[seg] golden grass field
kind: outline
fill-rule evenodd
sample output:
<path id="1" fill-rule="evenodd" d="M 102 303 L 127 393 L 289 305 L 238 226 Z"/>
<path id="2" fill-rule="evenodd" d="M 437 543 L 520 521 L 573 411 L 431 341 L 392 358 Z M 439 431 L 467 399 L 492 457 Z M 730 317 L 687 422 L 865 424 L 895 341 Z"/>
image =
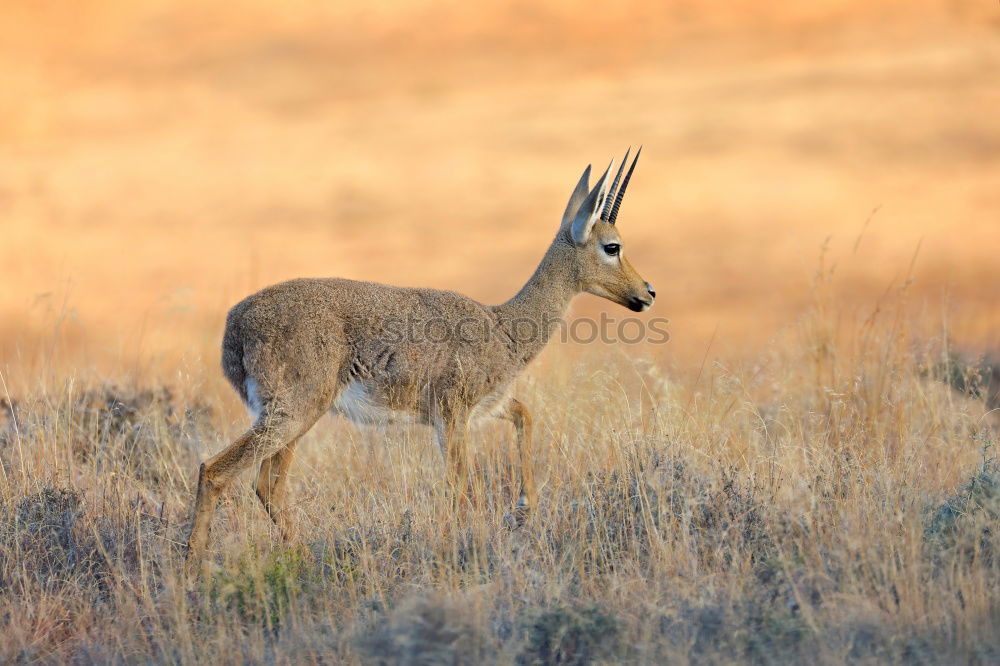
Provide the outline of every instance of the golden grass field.
<path id="1" fill-rule="evenodd" d="M 559 0 L 535 2 L 210 3 L 105 1 L 6 3 L 0 19 L 0 661 L 32 663 L 828 663 L 985 664 L 1000 661 L 1000 469 L 996 460 L 1000 261 L 1000 9 L 984 1 L 823 1 L 807 4 L 630 1 L 597 8 Z M 511 504 L 511 433 L 498 424 L 475 436 L 476 505 L 467 516 L 451 515 L 438 448 L 422 429 L 371 431 L 325 419 L 304 440 L 290 476 L 299 539 L 281 546 L 245 478 L 226 494 L 212 530 L 210 570 L 198 581 L 183 581 L 181 565 L 198 464 L 243 430 L 248 420 L 217 366 L 227 307 L 256 289 L 293 276 L 338 276 L 453 289 L 490 303 L 505 300 L 530 276 L 580 173 L 639 143 L 645 147 L 619 221 L 629 259 L 659 293 L 652 315 L 671 319 L 668 345 L 553 345 L 517 385 L 535 418 L 540 505 L 527 525 L 511 533 L 502 522 Z M 631 314 L 587 295 L 576 302 L 572 316 Z"/>

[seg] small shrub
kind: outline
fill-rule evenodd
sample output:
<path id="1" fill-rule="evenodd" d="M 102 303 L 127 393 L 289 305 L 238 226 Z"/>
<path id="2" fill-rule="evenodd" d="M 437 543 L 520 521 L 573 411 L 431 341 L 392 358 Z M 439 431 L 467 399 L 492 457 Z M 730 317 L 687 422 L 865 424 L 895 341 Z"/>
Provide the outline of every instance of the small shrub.
<path id="1" fill-rule="evenodd" d="M 117 517 L 102 515 L 90 516 L 85 509 L 83 495 L 78 490 L 47 486 L 16 501 L 13 507 L 6 510 L 0 528 L 0 551 L 8 557 L 0 562 L 0 577 L 7 579 L 16 576 L 24 576 L 26 581 L 43 589 L 53 589 L 74 586 L 105 596 L 117 582 L 131 583 L 131 579 L 140 574 L 140 553 L 146 552 L 148 573 L 157 575 L 165 563 L 161 558 L 153 556 L 165 543 L 157 537 L 164 531 L 160 519 L 133 509 Z"/>
<path id="2" fill-rule="evenodd" d="M 405 600 L 388 615 L 381 615 L 370 630 L 360 636 L 356 642 L 360 652 L 373 663 L 384 665 L 450 665 L 487 663 L 494 654 L 483 633 L 473 622 L 466 608 L 457 602 L 444 598 L 419 596 Z"/>
<path id="3" fill-rule="evenodd" d="M 798 606 L 785 595 L 775 595 L 765 586 L 753 585 L 734 597 L 722 592 L 696 604 L 684 601 L 677 610 L 661 619 L 660 632 L 675 649 L 685 653 L 692 663 L 728 663 L 734 661 L 741 663 L 766 664 L 798 663 L 811 634 Z"/>
<path id="4" fill-rule="evenodd" d="M 578 608 L 557 605 L 538 612 L 524 623 L 525 644 L 516 662 L 525 666 L 539 664 L 557 664 L 582 665 L 617 655 L 620 649 L 620 627 L 616 617 L 604 611 L 597 605 Z"/>
<path id="5" fill-rule="evenodd" d="M 1000 360 L 990 357 L 982 358 L 977 361 L 969 361 L 955 354 L 950 354 L 938 372 L 943 380 L 958 391 L 983 400 L 989 410 L 1000 407 Z"/>
<path id="6" fill-rule="evenodd" d="M 70 579 L 92 574 L 95 564 L 94 540 L 78 524 L 83 512 L 83 497 L 77 490 L 45 486 L 33 494 L 20 498 L 7 514 L 3 532 L 4 550 L 12 553 L 17 560 L 31 564 L 27 571 L 30 578 L 44 586 L 62 585 Z M 9 576 L 14 571 L 4 571 Z"/>
<path id="7" fill-rule="evenodd" d="M 939 564 L 947 554 L 961 555 L 967 561 L 977 556 L 988 564 L 995 562 L 997 554 L 996 527 L 1000 518 L 1000 468 L 995 457 L 984 457 L 983 462 L 954 495 L 948 498 L 931 513 L 925 527 L 925 540 L 933 552 L 934 560 Z"/>
<path id="8" fill-rule="evenodd" d="M 290 549 L 276 549 L 262 557 L 256 550 L 239 558 L 234 568 L 225 570 L 213 578 L 209 586 L 208 597 L 211 604 L 223 606 L 236 612 L 244 622 L 258 623 L 275 632 L 281 629 L 292 605 L 303 589 L 308 575 L 308 559 L 304 548 Z"/>

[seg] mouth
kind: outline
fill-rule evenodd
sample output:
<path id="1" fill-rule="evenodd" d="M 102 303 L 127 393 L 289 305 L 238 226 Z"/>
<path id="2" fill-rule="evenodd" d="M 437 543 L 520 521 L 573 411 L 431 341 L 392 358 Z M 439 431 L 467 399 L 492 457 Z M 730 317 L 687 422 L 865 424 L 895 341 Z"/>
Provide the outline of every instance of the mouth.
<path id="1" fill-rule="evenodd" d="M 642 312 L 650 308 L 654 304 L 652 299 L 647 300 L 635 297 L 630 297 L 626 305 L 629 309 L 635 312 Z"/>

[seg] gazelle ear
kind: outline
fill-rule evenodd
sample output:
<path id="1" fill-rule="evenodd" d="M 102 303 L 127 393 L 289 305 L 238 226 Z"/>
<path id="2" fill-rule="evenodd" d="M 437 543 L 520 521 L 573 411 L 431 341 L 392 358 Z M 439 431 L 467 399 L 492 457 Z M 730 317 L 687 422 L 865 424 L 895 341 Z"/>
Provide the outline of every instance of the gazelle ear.
<path id="1" fill-rule="evenodd" d="M 588 165 L 584 171 L 569 200 L 562 218 L 561 226 L 565 226 L 574 219 L 576 214 L 587 195 L 589 191 L 589 179 L 592 165 Z"/>
<path id="2" fill-rule="evenodd" d="M 608 177 L 613 166 L 613 160 L 601 178 L 580 205 L 574 217 L 570 230 L 571 239 L 578 245 L 584 244 L 590 236 L 593 226 L 598 219 L 601 207 L 607 194 L 608 182 Z"/>

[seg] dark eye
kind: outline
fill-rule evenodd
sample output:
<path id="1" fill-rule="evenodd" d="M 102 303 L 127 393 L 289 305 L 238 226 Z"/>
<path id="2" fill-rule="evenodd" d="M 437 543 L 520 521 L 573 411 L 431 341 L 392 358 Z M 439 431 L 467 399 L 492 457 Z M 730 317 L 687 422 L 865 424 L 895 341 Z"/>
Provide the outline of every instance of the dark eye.
<path id="1" fill-rule="evenodd" d="M 603 251 L 610 256 L 615 256 L 619 254 L 620 250 L 620 244 L 610 243 L 603 245 Z"/>

